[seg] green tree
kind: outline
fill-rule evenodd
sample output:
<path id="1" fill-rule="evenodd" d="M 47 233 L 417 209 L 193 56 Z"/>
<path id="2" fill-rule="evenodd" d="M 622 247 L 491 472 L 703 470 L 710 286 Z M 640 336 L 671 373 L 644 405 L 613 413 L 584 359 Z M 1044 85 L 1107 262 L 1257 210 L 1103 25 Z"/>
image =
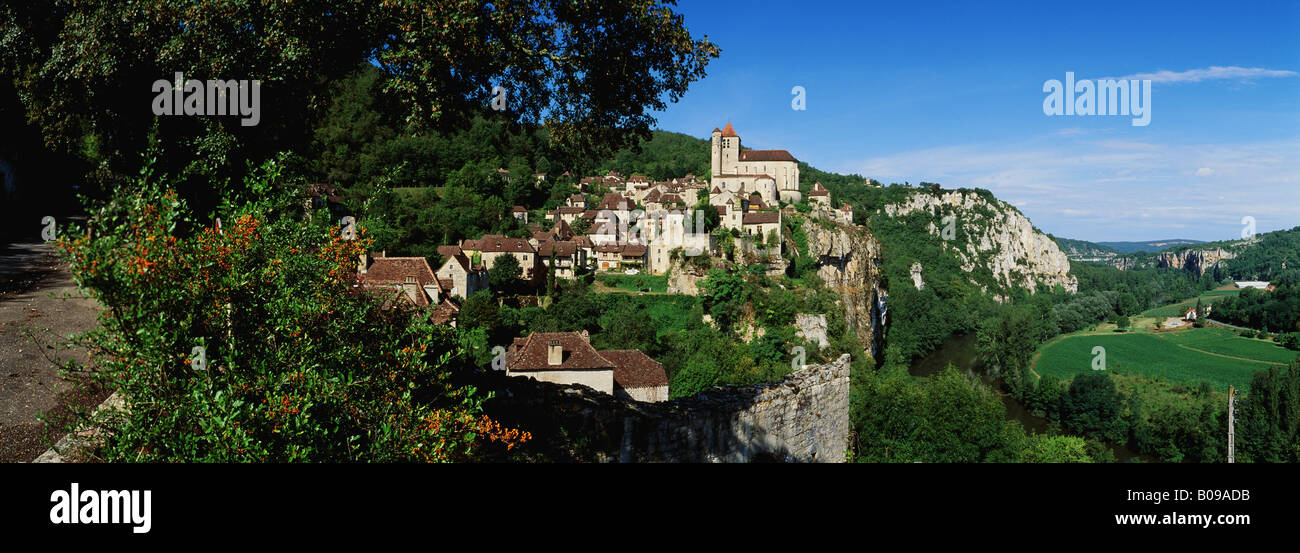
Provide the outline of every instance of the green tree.
<path id="1" fill-rule="evenodd" d="M 1061 421 L 1064 428 L 1069 432 L 1112 442 L 1124 442 L 1127 429 L 1121 416 L 1121 400 L 1114 383 L 1107 373 L 1094 371 L 1081 373 L 1075 377 L 1061 399 Z"/>
<path id="2" fill-rule="evenodd" d="M 492 265 L 487 272 L 490 285 L 493 289 L 502 291 L 516 289 L 519 285 L 519 281 L 524 274 L 518 260 L 513 254 L 505 253 L 494 258 Z"/>
<path id="3" fill-rule="evenodd" d="M 1088 451 L 1087 444 L 1083 438 L 1071 436 L 1048 436 L 1036 435 L 1029 442 L 1028 447 L 1021 452 L 1021 460 L 1025 462 L 1042 463 L 1089 463 L 1094 462 Z"/>
<path id="4" fill-rule="evenodd" d="M 467 329 L 481 329 L 486 332 L 490 339 L 498 336 L 502 327 L 502 322 L 498 302 L 488 290 L 479 290 L 465 299 L 458 316 L 458 325 Z"/>
<path id="5" fill-rule="evenodd" d="M 613 349 L 635 349 L 647 352 L 655 349 L 656 331 L 657 326 L 646 311 L 629 301 L 621 301 L 599 318 L 601 331 L 594 341 L 602 348 Z"/>
<path id="6" fill-rule="evenodd" d="M 1248 394 L 1243 403 L 1239 420 L 1240 451 L 1248 459 L 1258 462 L 1300 462 L 1300 377 L 1300 356 L 1285 367 L 1274 367 L 1264 371 L 1257 371 L 1252 378 Z"/>
<path id="7" fill-rule="evenodd" d="M 301 3 L 233 3 L 216 10 L 207 4 L 131 3 L 16 4 L 0 10 L 0 29 L 4 29 L 0 68 L 12 78 L 30 120 L 39 126 L 47 142 L 71 153 L 89 142 L 101 145 L 91 153 L 105 178 L 135 173 L 133 152 L 142 151 L 155 124 L 169 167 L 204 176 L 242 175 L 245 159 L 256 162 L 275 152 L 308 142 L 321 82 L 332 82 L 372 59 L 383 74 L 382 87 L 394 116 L 412 129 L 449 128 L 460 125 L 495 99 L 505 100 L 502 113 L 518 122 L 548 125 L 552 138 L 576 159 L 590 159 L 649 136 L 655 114 L 683 96 L 689 84 L 704 77 L 707 63 L 721 52 L 711 41 L 691 37 L 680 14 L 655 0 L 617 4 L 525 0 L 513 3 L 330 1 Z M 141 84 L 171 78 L 176 71 L 191 79 L 254 79 L 262 82 L 260 125 L 244 126 L 234 117 L 140 118 L 139 97 L 133 94 L 104 94 L 103 90 L 136 90 Z M 207 179 L 194 179 L 181 196 L 198 195 L 214 206 L 217 196 Z"/>

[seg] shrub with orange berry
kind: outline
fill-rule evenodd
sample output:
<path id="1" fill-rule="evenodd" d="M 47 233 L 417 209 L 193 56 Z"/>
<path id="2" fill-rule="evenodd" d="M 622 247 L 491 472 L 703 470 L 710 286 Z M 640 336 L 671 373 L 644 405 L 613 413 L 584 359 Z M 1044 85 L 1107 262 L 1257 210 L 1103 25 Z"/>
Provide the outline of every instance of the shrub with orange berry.
<path id="1" fill-rule="evenodd" d="M 92 209 L 87 225 L 64 232 L 57 243 L 77 282 L 104 306 L 99 328 L 79 337 L 90 349 L 97 379 L 124 395 L 127 412 L 79 421 L 81 425 L 97 424 L 109 430 L 100 457 L 121 461 L 266 462 L 445 461 L 474 460 L 482 447 L 513 448 L 531 438 L 525 433 L 503 427 L 481 414 L 482 394 L 451 382 L 450 371 L 464 356 L 454 329 L 429 323 L 427 312 L 403 307 L 384 309 L 379 299 L 360 290 L 356 276 L 358 258 L 370 245 L 363 235 L 346 240 L 327 212 L 307 213 L 290 191 L 294 189 L 281 161 L 269 161 L 252 174 L 246 188 L 254 197 L 228 201 L 216 212 L 201 218 L 191 213 L 166 180 L 147 170 Z M 195 371 L 191 352 L 202 346 L 207 369 Z"/>

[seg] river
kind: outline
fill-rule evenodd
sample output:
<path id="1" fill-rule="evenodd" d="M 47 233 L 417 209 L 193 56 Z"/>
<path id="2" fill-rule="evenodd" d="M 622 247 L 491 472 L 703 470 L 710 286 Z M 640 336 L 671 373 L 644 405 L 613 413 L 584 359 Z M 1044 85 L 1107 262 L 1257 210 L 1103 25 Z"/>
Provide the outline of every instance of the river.
<path id="1" fill-rule="evenodd" d="M 1035 433 L 1045 432 L 1050 424 L 1046 418 L 1034 415 L 1018 400 L 1010 396 L 1003 391 L 1000 378 L 989 373 L 981 362 L 976 349 L 976 334 L 952 334 L 934 351 L 920 358 L 912 364 L 909 371 L 913 376 L 927 377 L 943 370 L 948 364 L 952 364 L 957 370 L 977 377 L 987 386 L 997 392 L 1005 405 L 1007 418 L 1021 423 L 1027 431 Z M 1136 457 L 1149 462 L 1156 461 L 1153 457 L 1139 454 L 1127 447 L 1107 442 L 1103 442 L 1115 455 L 1117 461 L 1124 462 Z"/>

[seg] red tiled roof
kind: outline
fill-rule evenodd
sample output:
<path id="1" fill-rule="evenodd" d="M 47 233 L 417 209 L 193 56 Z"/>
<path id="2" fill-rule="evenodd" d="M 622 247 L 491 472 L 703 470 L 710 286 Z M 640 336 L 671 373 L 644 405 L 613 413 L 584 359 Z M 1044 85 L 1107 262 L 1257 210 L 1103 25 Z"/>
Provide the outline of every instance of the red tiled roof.
<path id="1" fill-rule="evenodd" d="M 747 213 L 743 215 L 742 224 L 754 224 L 779 223 L 779 213 Z"/>
<path id="2" fill-rule="evenodd" d="M 533 253 L 534 249 L 525 239 L 517 238 L 511 238 L 501 235 L 485 235 L 477 240 L 464 240 L 461 245 L 462 249 L 483 252 L 514 252 Z"/>
<path id="3" fill-rule="evenodd" d="M 740 161 L 793 162 L 799 162 L 787 150 L 742 150 L 740 153 Z"/>
<path id="4" fill-rule="evenodd" d="M 633 204 L 632 202 L 622 195 L 617 193 L 607 193 L 599 205 L 599 209 L 604 210 L 617 210 L 630 208 Z"/>
<path id="5" fill-rule="evenodd" d="M 722 137 L 738 137 L 738 135 L 729 121 L 721 131 Z"/>
<path id="6" fill-rule="evenodd" d="M 572 241 L 557 241 L 553 240 L 545 242 L 539 244 L 538 252 L 544 259 L 548 259 L 553 253 L 557 257 L 566 257 L 574 255 L 577 250 L 577 244 Z"/>
<path id="7" fill-rule="evenodd" d="M 425 257 L 377 257 L 367 271 L 358 275 L 364 289 L 381 294 L 386 289 L 394 289 L 405 284 L 408 278 L 413 278 L 419 289 L 414 300 L 404 290 L 400 291 L 400 298 L 394 296 L 385 302 L 385 307 L 391 307 L 395 301 L 403 301 L 423 307 L 429 305 L 429 299 L 423 290 L 423 286 L 434 286 L 444 290 L 448 289 L 436 278 Z"/>
<path id="8" fill-rule="evenodd" d="M 606 369 L 614 369 L 614 364 L 599 354 L 582 335 L 576 332 L 555 332 L 551 333 L 535 332 L 523 339 L 517 339 L 507 352 L 506 359 L 507 367 L 512 371 Z M 558 341 L 562 349 L 562 362 L 558 365 L 548 365 L 548 348 L 552 340 Z"/>
<path id="9" fill-rule="evenodd" d="M 527 212 L 527 210 L 525 207 L 516 205 L 512 207 L 512 212 Z"/>
<path id="10" fill-rule="evenodd" d="M 571 239 L 575 234 L 570 225 L 562 219 L 558 219 L 550 232 L 562 239 Z"/>
<path id="11" fill-rule="evenodd" d="M 617 253 L 624 257 L 640 257 L 644 256 L 648 249 L 646 245 L 642 244 L 606 244 L 595 247 L 595 251 L 603 253 Z"/>
<path id="12" fill-rule="evenodd" d="M 436 278 L 425 257 L 384 257 L 375 259 L 373 263 L 363 275 L 363 281 L 367 284 L 403 284 L 406 276 L 415 276 L 420 286 L 435 284 Z"/>
<path id="13" fill-rule="evenodd" d="M 662 364 L 654 360 L 639 350 L 599 350 L 599 354 L 614 364 L 614 378 L 616 385 L 625 389 L 668 386 L 668 379 Z"/>
<path id="14" fill-rule="evenodd" d="M 578 206 L 560 206 L 551 212 L 552 216 L 556 214 L 562 215 L 566 215 L 583 213 L 585 210 L 585 208 Z"/>
<path id="15" fill-rule="evenodd" d="M 810 192 L 810 196 L 829 196 L 829 191 L 822 186 L 820 182 L 815 182 L 812 191 Z"/>
<path id="16" fill-rule="evenodd" d="M 456 317 L 460 309 L 453 303 L 444 299 L 433 311 L 430 320 L 433 324 L 438 325 L 444 324 Z"/>

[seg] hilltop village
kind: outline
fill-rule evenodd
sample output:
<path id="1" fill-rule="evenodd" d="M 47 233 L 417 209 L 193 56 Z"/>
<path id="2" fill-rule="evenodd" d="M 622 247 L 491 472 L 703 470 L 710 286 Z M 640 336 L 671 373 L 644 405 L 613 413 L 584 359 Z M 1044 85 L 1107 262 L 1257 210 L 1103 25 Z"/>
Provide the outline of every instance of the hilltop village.
<path id="1" fill-rule="evenodd" d="M 688 258 L 707 258 L 708 265 L 734 263 L 736 247 L 747 253 L 746 260 L 762 262 L 782 257 L 782 218 L 801 211 L 851 225 L 854 217 L 850 205 L 832 208 L 829 190 L 815 182 L 805 198 L 800 190 L 798 160 L 785 150 L 746 150 L 731 123 L 711 132 L 711 174 L 706 177 L 690 174 L 667 181 L 653 181 L 642 174 L 626 176 L 616 171 L 579 178 L 567 171 L 560 175 L 513 175 L 503 168 L 496 171 L 503 181 L 531 177 L 539 185 L 552 178 L 570 181 L 577 190 L 559 207 L 546 211 L 515 205 L 511 215 L 530 231 L 527 238 L 490 234 L 437 247 L 442 263 L 435 267 L 424 257 L 391 257 L 380 251 L 363 256 L 357 266 L 358 286 L 375 294 L 391 294 L 386 304 L 406 303 L 430 311 L 434 323 L 455 326 L 463 304 L 472 294 L 492 288 L 489 272 L 494 269 L 513 275 L 512 290 L 552 290 L 558 280 L 597 274 L 664 275 Z M 506 374 L 565 384 L 581 384 L 603 392 L 640 401 L 663 401 L 669 398 L 668 379 L 662 365 L 639 350 L 596 350 L 586 329 L 576 328 L 561 332 L 534 332 L 514 340 L 503 355 Z M 736 246 L 727 248 L 720 247 L 725 240 Z"/>

